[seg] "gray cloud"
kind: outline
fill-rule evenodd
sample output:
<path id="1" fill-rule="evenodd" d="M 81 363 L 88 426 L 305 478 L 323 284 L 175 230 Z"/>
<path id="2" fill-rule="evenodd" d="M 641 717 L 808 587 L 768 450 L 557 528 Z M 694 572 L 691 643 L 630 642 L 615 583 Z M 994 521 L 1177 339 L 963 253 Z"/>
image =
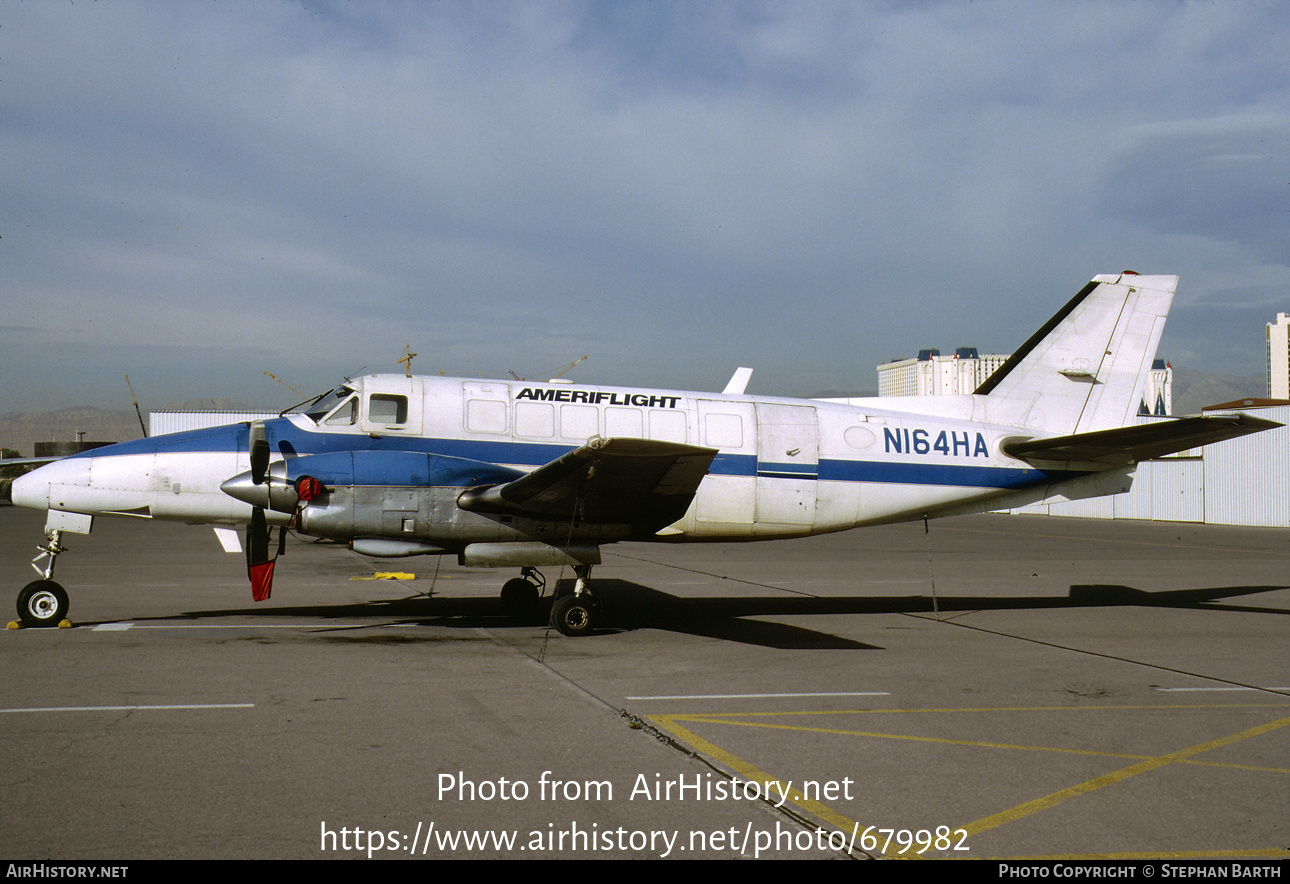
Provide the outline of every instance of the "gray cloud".
<path id="1" fill-rule="evenodd" d="M 1013 348 L 1093 274 L 1124 269 L 1182 274 L 1183 284 L 1164 344 L 1201 369 L 1248 375 L 1262 365 L 1261 323 L 1288 306 L 1287 15 L 1280 6 L 1160 2 L 1045 6 L 1009 2 L 892 4 L 470 3 L 26 4 L 11 8 L 0 36 L 7 67 L 0 102 L 0 271 L 7 327 L 0 369 L 13 379 L 3 410 L 119 397 L 121 371 L 168 400 L 223 394 L 240 400 L 266 395 L 261 368 L 319 388 L 357 366 L 386 371 L 409 342 L 420 370 L 492 376 L 553 366 L 592 354 L 577 376 L 592 382 L 719 387 L 736 364 L 757 365 L 754 390 L 789 393 L 875 386 L 873 364 L 924 346 Z"/>

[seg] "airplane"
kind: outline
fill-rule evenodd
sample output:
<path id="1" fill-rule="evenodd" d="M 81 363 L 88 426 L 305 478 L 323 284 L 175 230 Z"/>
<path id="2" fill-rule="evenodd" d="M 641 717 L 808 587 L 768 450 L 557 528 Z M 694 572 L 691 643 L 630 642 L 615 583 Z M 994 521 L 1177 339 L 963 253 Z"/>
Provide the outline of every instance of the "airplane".
<path id="1" fill-rule="evenodd" d="M 212 525 L 226 551 L 242 552 L 237 526 L 245 526 L 247 567 L 254 600 L 266 600 L 287 532 L 339 541 L 365 556 L 456 555 L 461 566 L 521 568 L 501 589 L 501 602 L 512 611 L 534 610 L 546 583 L 538 567 L 572 566 L 574 586 L 555 591 L 550 622 L 566 636 L 588 635 L 602 625 L 603 613 L 589 580 L 603 545 L 624 541 L 689 542 L 779 539 L 1127 491 L 1137 462 L 1281 425 L 1241 413 L 1134 422 L 1178 278 L 1126 272 L 1096 276 L 971 395 L 804 400 L 744 395 L 751 369 L 740 368 L 720 394 L 521 380 L 480 380 L 382 373 L 355 378 L 279 417 L 130 441 L 67 457 L 14 480 L 12 503 L 47 511 L 44 544 L 31 564 L 41 578 L 22 588 L 16 608 L 26 626 L 55 626 L 68 615 L 68 593 L 51 578 L 65 532 L 90 533 L 96 515 L 128 515 Z"/>

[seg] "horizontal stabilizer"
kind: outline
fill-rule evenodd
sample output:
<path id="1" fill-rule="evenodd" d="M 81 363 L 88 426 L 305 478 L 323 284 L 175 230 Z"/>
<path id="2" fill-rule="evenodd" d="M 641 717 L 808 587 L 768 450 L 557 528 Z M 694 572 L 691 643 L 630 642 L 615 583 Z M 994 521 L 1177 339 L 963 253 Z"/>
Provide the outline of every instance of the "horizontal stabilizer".
<path id="1" fill-rule="evenodd" d="M 1002 446 L 1005 453 L 1040 468 L 1099 470 L 1126 465 L 1281 426 L 1282 424 L 1242 413 L 1231 415 L 1196 416 L 1072 435 L 1007 442 Z"/>
<path id="2" fill-rule="evenodd" d="M 717 450 L 670 442 L 629 438 L 595 439 L 524 476 L 507 483 L 468 490 L 458 497 L 458 505 L 469 511 L 519 516 L 542 520 L 631 525 L 635 533 L 652 533 L 683 517 Z"/>

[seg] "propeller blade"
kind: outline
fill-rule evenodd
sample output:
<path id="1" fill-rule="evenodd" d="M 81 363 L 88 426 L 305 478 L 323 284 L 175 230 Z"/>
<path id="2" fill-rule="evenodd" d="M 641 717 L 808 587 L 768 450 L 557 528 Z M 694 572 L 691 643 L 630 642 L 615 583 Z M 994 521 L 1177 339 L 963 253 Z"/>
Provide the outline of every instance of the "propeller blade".
<path id="1" fill-rule="evenodd" d="M 250 423 L 249 432 L 249 445 L 250 463 L 253 483 L 259 485 L 263 483 L 269 467 L 270 449 L 266 434 L 264 423 L 260 420 Z"/>
<path id="2" fill-rule="evenodd" d="M 264 509 L 260 507 L 253 507 L 252 517 L 247 529 L 247 556 L 248 564 L 256 564 L 268 560 L 269 531 Z"/>
<path id="3" fill-rule="evenodd" d="M 254 602 L 263 601 L 270 598 L 275 560 L 269 557 L 270 532 L 263 507 L 253 507 L 252 517 L 247 529 L 247 540 L 246 544 L 248 572 Z"/>

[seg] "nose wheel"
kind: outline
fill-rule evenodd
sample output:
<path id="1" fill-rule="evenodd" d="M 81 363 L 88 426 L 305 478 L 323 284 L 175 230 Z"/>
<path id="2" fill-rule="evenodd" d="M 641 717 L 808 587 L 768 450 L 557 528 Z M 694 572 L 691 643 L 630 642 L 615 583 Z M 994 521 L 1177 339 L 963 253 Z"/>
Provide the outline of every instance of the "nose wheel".
<path id="1" fill-rule="evenodd" d="M 22 623 L 28 626 L 41 627 L 56 626 L 66 618 L 69 608 L 69 600 L 66 592 L 61 585 L 51 580 L 38 580 L 27 585 L 19 594 L 17 602 L 17 612 Z"/>

